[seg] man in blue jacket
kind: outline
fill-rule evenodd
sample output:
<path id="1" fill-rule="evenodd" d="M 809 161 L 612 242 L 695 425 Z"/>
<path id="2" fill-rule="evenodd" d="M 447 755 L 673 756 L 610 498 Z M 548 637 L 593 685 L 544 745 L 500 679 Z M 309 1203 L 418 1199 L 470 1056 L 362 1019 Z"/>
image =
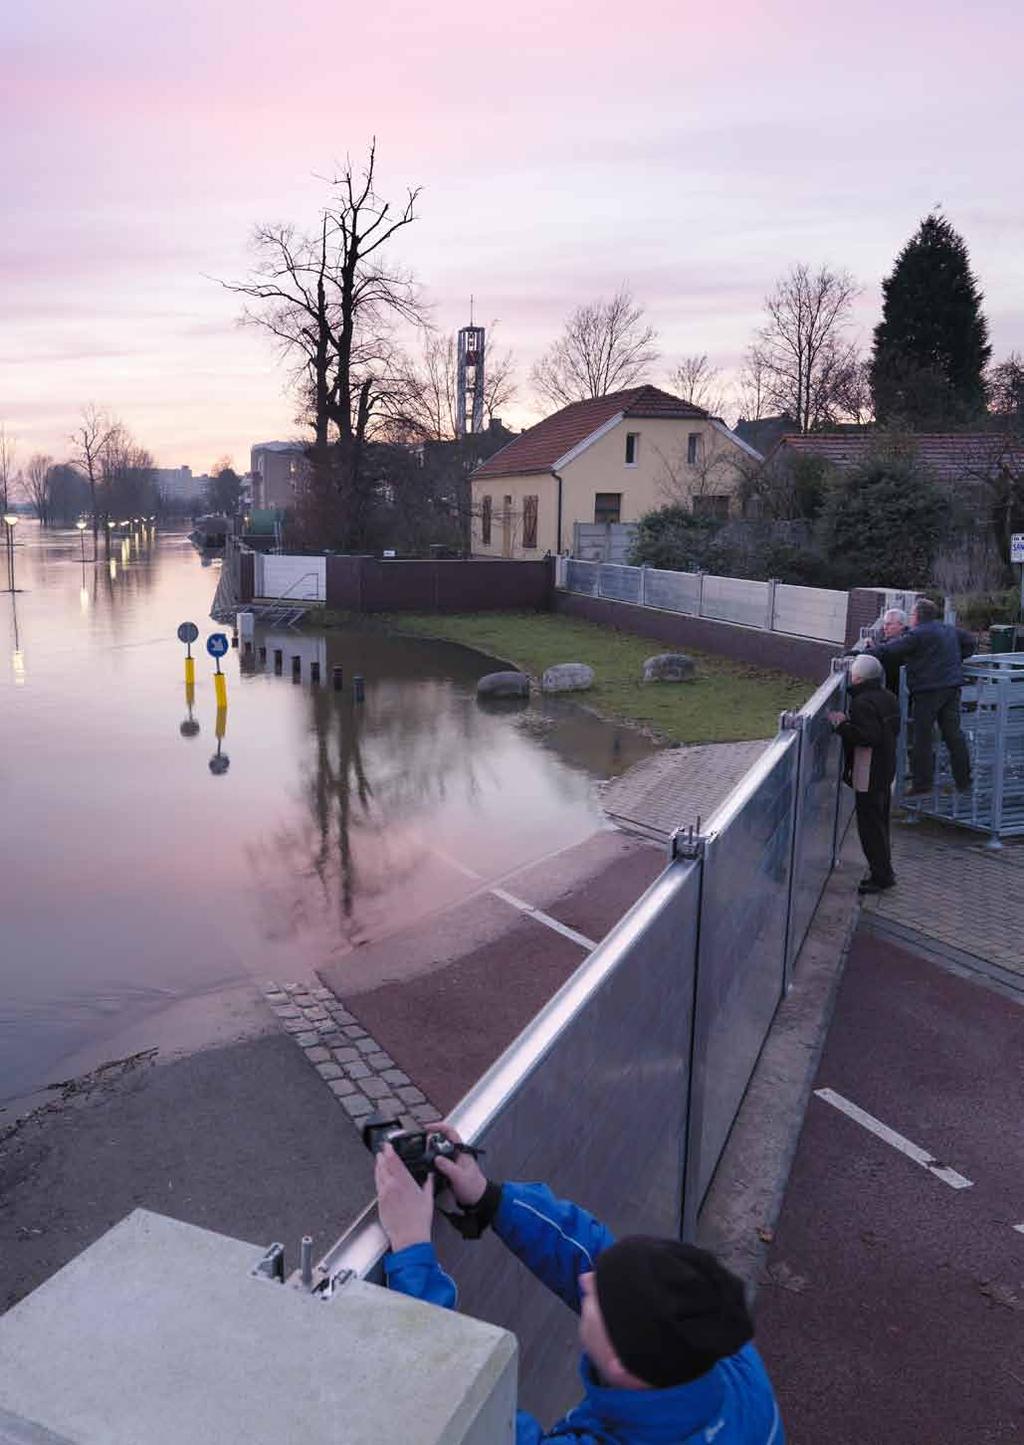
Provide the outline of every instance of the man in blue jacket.
<path id="1" fill-rule="evenodd" d="M 489 1183 L 471 1155 L 436 1161 L 461 1208 L 481 1229 L 489 1226 L 534 1274 L 578 1315 L 584 1399 L 546 1434 L 533 1416 L 518 1412 L 516 1445 L 688 1445 L 783 1445 L 783 1427 L 765 1367 L 751 1340 L 753 1332 L 741 1283 L 706 1252 L 669 1239 L 633 1235 L 616 1243 L 607 1229 L 579 1206 L 557 1199 L 543 1184 Z M 433 1175 L 419 1187 L 390 1145 L 385 1145 L 375 1163 L 380 1222 L 392 1246 L 384 1264 L 389 1287 L 450 1309 L 457 1302 L 454 1282 L 441 1269 L 430 1239 L 433 1214 Z M 457 1143 L 460 1136 L 446 1124 L 436 1127 Z"/>
<path id="2" fill-rule="evenodd" d="M 912 742 L 911 764 L 912 782 L 907 797 L 931 793 L 934 770 L 934 731 L 936 722 L 948 750 L 956 790 L 966 793 L 972 787 L 969 751 L 960 726 L 960 689 L 965 681 L 962 663 L 976 648 L 972 634 L 940 621 L 937 606 L 923 597 L 915 603 L 910 631 L 875 648 L 873 655 L 886 667 L 905 665 L 912 708 L 911 738 Z"/>

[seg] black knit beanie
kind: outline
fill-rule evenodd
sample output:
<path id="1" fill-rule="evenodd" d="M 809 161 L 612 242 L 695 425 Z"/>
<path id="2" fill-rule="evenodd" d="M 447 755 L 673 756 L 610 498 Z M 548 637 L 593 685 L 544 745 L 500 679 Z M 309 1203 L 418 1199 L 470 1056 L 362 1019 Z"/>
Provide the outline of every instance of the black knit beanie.
<path id="1" fill-rule="evenodd" d="M 692 1380 L 707 1372 L 718 1360 L 736 1352 L 753 1337 L 753 1326 L 746 1307 L 743 1283 L 706 1251 L 665 1238 L 628 1236 L 599 1254 L 595 1268 L 597 1299 L 609 1337 L 623 1366 L 651 1387 L 666 1388 Z"/>

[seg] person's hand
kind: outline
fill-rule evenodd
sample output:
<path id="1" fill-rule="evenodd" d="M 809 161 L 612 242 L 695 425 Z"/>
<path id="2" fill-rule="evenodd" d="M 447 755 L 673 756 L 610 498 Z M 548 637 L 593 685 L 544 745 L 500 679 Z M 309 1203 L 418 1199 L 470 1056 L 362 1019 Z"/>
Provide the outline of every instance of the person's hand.
<path id="1" fill-rule="evenodd" d="M 464 1207 L 474 1207 L 482 1197 L 487 1186 L 487 1179 L 474 1157 L 468 1154 L 457 1154 L 453 1160 L 437 1157 L 435 1167 L 445 1178 L 457 1202 Z M 446 1123 L 439 1123 L 431 1127 L 454 1143 L 462 1143 L 461 1137 L 455 1129 Z"/>
<path id="2" fill-rule="evenodd" d="M 830 724 L 834 727 L 846 722 L 847 718 L 845 713 L 838 711 L 828 711 L 827 718 Z"/>
<path id="3" fill-rule="evenodd" d="M 389 1240 L 392 1250 L 396 1252 L 415 1244 L 430 1242 L 434 1204 L 434 1180 L 431 1174 L 422 1186 L 417 1183 L 390 1143 L 385 1143 L 375 1158 L 375 1179 L 380 1223 Z"/>

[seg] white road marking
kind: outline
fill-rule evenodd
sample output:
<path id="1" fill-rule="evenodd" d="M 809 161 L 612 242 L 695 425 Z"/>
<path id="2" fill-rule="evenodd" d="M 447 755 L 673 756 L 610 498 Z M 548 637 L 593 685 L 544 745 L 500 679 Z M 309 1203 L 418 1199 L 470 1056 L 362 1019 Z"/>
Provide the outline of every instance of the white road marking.
<path id="1" fill-rule="evenodd" d="M 489 886 L 487 892 L 527 915 L 590 952 L 597 946 L 596 942 L 560 922 L 539 908 L 497 886 Z M 429 845 L 436 856 L 465 876 L 479 882 L 485 881 L 481 875 L 460 862 L 445 851 L 433 845 Z"/>
<path id="2" fill-rule="evenodd" d="M 833 1106 L 880 1139 L 925 1169 L 950 1187 L 957 1190 L 972 1187 L 973 1182 L 949 1167 L 938 1163 L 933 1156 L 871 1115 L 831 1089 L 823 1088 L 815 1091 L 816 1096 Z"/>
<path id="3" fill-rule="evenodd" d="M 1023 1235 L 1024 1235 L 1024 1223 L 1012 1226 L 1015 1231 Z"/>
<path id="4" fill-rule="evenodd" d="M 560 922 L 548 914 L 501 888 L 495 887 L 489 890 L 491 894 L 521 911 L 590 952 L 597 947 L 596 942 Z"/>

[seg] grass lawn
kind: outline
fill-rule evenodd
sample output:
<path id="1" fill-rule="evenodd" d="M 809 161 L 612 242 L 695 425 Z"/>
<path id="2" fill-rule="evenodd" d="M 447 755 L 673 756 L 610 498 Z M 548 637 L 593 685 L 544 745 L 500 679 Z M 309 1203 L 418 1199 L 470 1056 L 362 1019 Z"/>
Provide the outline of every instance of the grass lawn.
<path id="1" fill-rule="evenodd" d="M 583 662 L 595 670 L 595 686 L 588 692 L 565 695 L 605 716 L 639 725 L 666 739 L 682 743 L 748 740 L 775 736 L 780 710 L 799 707 L 813 691 L 811 684 L 776 671 L 758 668 L 688 649 L 697 662 L 697 680 L 682 684 L 641 684 L 644 659 L 668 648 L 654 640 L 580 620 L 535 613 L 481 613 L 461 615 L 399 614 L 380 619 L 393 631 L 449 640 L 511 662 L 538 680 L 546 667 L 559 662 Z"/>

